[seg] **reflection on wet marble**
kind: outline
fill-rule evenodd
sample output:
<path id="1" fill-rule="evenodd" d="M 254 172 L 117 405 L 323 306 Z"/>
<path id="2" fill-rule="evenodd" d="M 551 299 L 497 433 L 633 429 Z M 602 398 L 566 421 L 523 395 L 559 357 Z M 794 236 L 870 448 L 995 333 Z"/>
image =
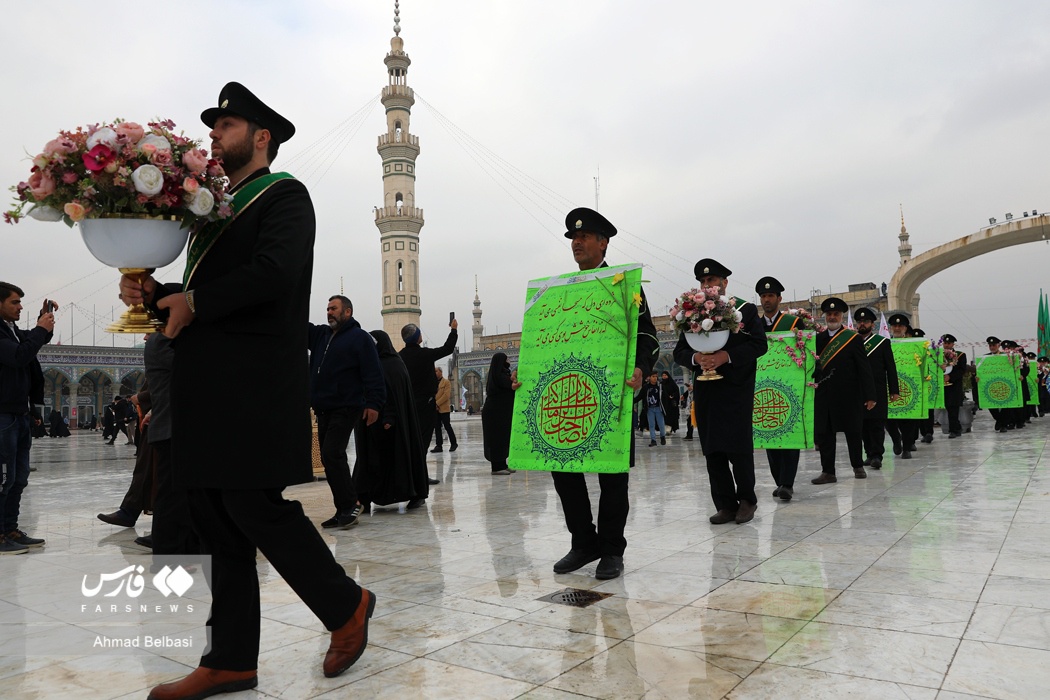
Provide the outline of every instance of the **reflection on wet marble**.
<path id="1" fill-rule="evenodd" d="M 572 574 L 555 575 L 550 567 L 570 546 L 550 475 L 523 471 L 494 479 L 482 457 L 480 419 L 454 416 L 461 443 L 458 452 L 427 456 L 432 473 L 442 480 L 423 509 L 376 508 L 351 530 L 321 533 L 346 572 L 379 596 L 367 653 L 346 675 L 326 680 L 319 669 L 329 635 L 265 559 L 259 557 L 263 633 L 258 689 L 233 698 L 469 697 L 565 700 L 572 698 L 885 698 L 911 700 L 1044 697 L 1050 684 L 1050 557 L 1043 542 L 1050 519 L 1050 454 L 1045 451 L 1050 418 L 1035 421 L 1023 432 L 997 435 L 982 411 L 972 433 L 950 443 L 940 435 L 905 462 L 888 453 L 883 470 L 818 488 L 807 483 L 820 470 L 816 453 L 803 452 L 794 501 L 773 500 L 763 453 L 756 453 L 759 508 L 752 523 L 711 526 L 709 487 L 698 443 L 671 436 L 667 446 L 641 451 L 632 476 L 624 576 L 609 582 L 594 579 L 594 563 Z M 89 638 L 98 625 L 64 626 L 47 607 L 34 608 L 53 581 L 81 576 L 74 558 L 40 555 L 142 553 L 132 540 L 151 529 L 146 515 L 130 530 L 99 523 L 94 514 L 115 510 L 130 480 L 133 447 L 103 445 L 98 433 L 79 433 L 66 440 L 37 440 L 32 458 L 37 467 L 23 502 L 22 528 L 49 541 L 43 551 L 0 559 L 2 580 L 17 582 L 18 594 L 0 586 L 0 698 L 143 698 L 150 686 L 184 675 L 192 666 L 185 653 L 157 651 L 124 656 L 36 654 L 55 635 Z M 331 495 L 323 482 L 288 489 L 317 525 L 331 514 Z M 585 609 L 553 604 L 542 597 L 566 587 L 592 589 L 613 595 Z"/>

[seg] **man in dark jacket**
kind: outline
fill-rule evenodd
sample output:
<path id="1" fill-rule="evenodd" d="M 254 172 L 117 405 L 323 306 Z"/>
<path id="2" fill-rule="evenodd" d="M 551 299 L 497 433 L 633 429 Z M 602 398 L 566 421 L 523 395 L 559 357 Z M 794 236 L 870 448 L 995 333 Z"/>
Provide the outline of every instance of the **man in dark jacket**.
<path id="1" fill-rule="evenodd" d="M 865 413 L 863 419 L 862 438 L 865 451 L 867 457 L 863 464 L 877 470 L 881 469 L 884 454 L 885 428 L 888 415 L 888 402 L 899 400 L 899 384 L 894 356 L 889 339 L 874 332 L 874 324 L 877 318 L 875 313 L 871 308 L 863 307 L 854 311 L 854 318 L 858 335 L 863 344 L 871 368 L 875 391 L 876 407 Z"/>
<path id="2" fill-rule="evenodd" d="M 438 348 L 422 348 L 422 336 L 420 328 L 414 324 L 406 324 L 401 331 L 401 336 L 405 346 L 399 354 L 408 371 L 412 389 L 414 406 L 420 431 L 420 442 L 425 452 L 430 443 L 436 414 L 435 399 L 438 383 L 434 368 L 437 361 L 452 354 L 455 350 L 458 339 L 458 321 L 454 318 L 450 324 L 450 332 L 444 344 Z M 425 498 L 413 500 L 409 505 L 415 507 L 421 506 Z M 428 478 L 429 484 L 437 484 L 440 480 Z"/>
<path id="3" fill-rule="evenodd" d="M 822 473 L 812 480 L 813 484 L 836 483 L 835 466 L 836 432 L 845 432 L 850 462 L 856 478 L 867 478 L 863 463 L 862 435 L 864 412 L 874 410 L 876 393 L 870 365 L 864 352 L 863 344 L 856 332 L 843 327 L 842 320 L 849 307 L 838 297 L 828 297 L 820 305 L 828 328 L 817 335 L 815 348 L 818 356 L 815 378 L 818 385 L 814 396 L 814 438 L 820 453 Z"/>
<path id="4" fill-rule="evenodd" d="M 212 556 L 212 600 L 208 648 L 197 669 L 181 680 L 156 686 L 149 695 L 154 700 L 202 697 L 256 687 L 260 636 L 260 609 L 257 549 L 332 633 L 322 670 L 328 678 L 342 673 L 362 657 L 377 596 L 350 579 L 298 502 L 283 498 L 285 487 L 312 481 L 308 359 L 305 351 L 316 222 L 308 190 L 291 175 L 268 170 L 281 144 L 293 136 L 295 126 L 238 83 L 228 83 L 219 94 L 218 105 L 200 115 L 210 130 L 212 156 L 220 160 L 231 183 L 233 217 L 208 223 L 193 234 L 182 284 L 159 285 L 151 276 L 143 282 L 125 275 L 121 280 L 121 297 L 126 304 L 150 303 L 168 315 L 164 334 L 175 341 L 172 371 L 172 458 L 178 478 L 187 489 L 189 506 L 203 552 Z M 237 396 L 247 409 L 227 414 L 223 431 L 200 429 L 201 397 L 212 391 L 216 375 L 237 378 Z"/>
<path id="5" fill-rule="evenodd" d="M 598 559 L 594 577 L 605 580 L 619 577 L 624 570 L 623 557 L 627 543 L 624 533 L 629 509 L 629 472 L 597 474 L 600 491 L 597 524 L 593 516 L 586 479 L 584 473 L 552 471 L 552 477 L 562 505 L 567 528 L 571 534 L 571 550 L 552 566 L 555 574 L 563 574 L 577 570 Z M 572 253 L 579 270 L 586 271 L 608 266 L 605 258 L 610 241 L 617 233 L 616 227 L 601 214 L 582 206 L 569 212 L 565 218 L 566 231 L 563 235 L 572 241 Z M 640 288 L 635 367 L 631 377 L 624 383 L 635 391 L 642 387 L 643 378 L 652 371 L 659 354 L 659 344 L 644 291 Z M 631 429 L 630 466 L 634 464 L 634 435 Z"/>
<path id="6" fill-rule="evenodd" d="M 962 429 L 959 412 L 965 398 L 964 387 L 964 381 L 968 367 L 967 357 L 965 353 L 955 351 L 956 338 L 951 333 L 942 335 L 942 347 L 945 354 L 946 365 L 944 378 L 945 382 L 944 386 L 945 408 L 948 418 L 949 438 L 961 437 Z"/>
<path id="7" fill-rule="evenodd" d="M 698 433 L 709 476 L 712 496 L 717 512 L 709 518 L 711 524 L 744 523 L 753 519 L 757 506 L 755 487 L 753 423 L 754 397 L 758 358 L 766 353 L 768 348 L 764 325 L 754 304 L 735 297 L 730 297 L 742 325 L 738 332 L 731 332 L 724 348 L 710 354 L 693 351 L 683 331 L 674 350 L 675 362 L 694 371 L 694 404 Z M 694 274 L 704 290 L 717 287 L 724 296 L 731 270 L 713 259 L 705 258 L 695 263 Z M 702 381 L 697 378 L 704 370 L 715 370 L 722 380 Z"/>
<path id="8" fill-rule="evenodd" d="M 34 407 L 43 403 L 43 375 L 37 357 L 40 348 L 52 339 L 54 324 L 53 305 L 49 309 L 47 299 L 34 329 L 27 331 L 18 329 L 16 323 L 21 317 L 23 290 L 11 284 L 0 281 L 0 554 L 21 554 L 44 544 L 44 540 L 30 537 L 18 528 L 21 496 L 28 483 L 30 470 L 31 420 L 39 417 Z"/>
<path id="9" fill-rule="evenodd" d="M 336 515 L 322 523 L 322 527 L 345 529 L 357 524 L 361 510 L 347 458 L 348 443 L 354 427 L 363 416 L 367 426 L 375 422 L 386 398 L 386 390 L 375 342 L 353 317 L 353 305 L 346 296 L 337 295 L 329 298 L 327 309 L 328 325 L 309 324 L 308 345 L 310 350 L 311 404 L 317 417 L 318 439 L 321 459 L 336 508 Z"/>

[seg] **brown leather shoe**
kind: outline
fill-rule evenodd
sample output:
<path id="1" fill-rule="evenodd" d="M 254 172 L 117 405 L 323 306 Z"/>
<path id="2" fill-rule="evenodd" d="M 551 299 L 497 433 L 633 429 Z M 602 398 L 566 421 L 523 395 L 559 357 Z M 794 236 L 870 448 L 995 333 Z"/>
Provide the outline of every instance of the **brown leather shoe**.
<path id="1" fill-rule="evenodd" d="M 709 521 L 713 524 L 723 524 L 736 521 L 736 511 L 722 510 L 718 510 L 714 515 L 710 516 Z"/>
<path id="2" fill-rule="evenodd" d="M 257 674 L 256 670 L 239 672 L 198 667 L 192 673 L 178 681 L 159 685 L 153 688 L 147 700 L 199 700 L 219 694 L 251 689 L 257 687 Z"/>
<path id="3" fill-rule="evenodd" d="M 837 477 L 833 474 L 822 472 L 819 476 L 811 480 L 812 484 L 818 485 L 837 482 Z"/>
<path id="4" fill-rule="evenodd" d="M 752 504 L 745 501 L 741 501 L 739 508 L 735 516 L 735 523 L 742 524 L 752 520 L 757 509 L 757 504 Z"/>
<path id="5" fill-rule="evenodd" d="M 374 611 L 376 600 L 375 595 L 362 587 L 361 601 L 348 622 L 337 630 L 333 631 L 330 646 L 323 663 L 323 672 L 326 677 L 336 677 L 352 666 L 362 655 L 367 645 L 368 622 Z"/>

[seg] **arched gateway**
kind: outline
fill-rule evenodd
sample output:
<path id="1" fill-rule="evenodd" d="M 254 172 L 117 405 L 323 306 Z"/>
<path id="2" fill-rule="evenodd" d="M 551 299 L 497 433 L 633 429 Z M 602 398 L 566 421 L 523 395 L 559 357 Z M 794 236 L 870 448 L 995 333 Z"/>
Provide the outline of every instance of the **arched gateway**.
<path id="1" fill-rule="evenodd" d="M 914 257 L 910 257 L 910 245 L 907 246 L 907 257 L 902 250 L 900 266 L 893 276 L 888 289 L 888 308 L 908 312 L 917 326 L 917 290 L 922 283 L 936 274 L 959 263 L 993 251 L 1017 245 L 1050 239 L 1050 215 L 1042 214 L 1008 221 L 1004 223 L 988 227 L 977 232 L 934 248 Z M 907 235 L 902 224 L 902 249 L 906 244 Z"/>

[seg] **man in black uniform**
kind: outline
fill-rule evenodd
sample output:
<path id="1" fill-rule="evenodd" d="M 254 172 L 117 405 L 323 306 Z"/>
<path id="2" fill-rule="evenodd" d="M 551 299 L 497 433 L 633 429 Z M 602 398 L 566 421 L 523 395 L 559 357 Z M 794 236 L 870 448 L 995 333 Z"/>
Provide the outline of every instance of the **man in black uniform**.
<path id="1" fill-rule="evenodd" d="M 172 374 L 172 458 L 179 485 L 188 489 L 189 508 L 205 554 L 212 555 L 212 604 L 209 622 L 209 647 L 196 670 L 181 680 L 155 687 L 149 697 L 155 700 L 197 698 L 256 687 L 261 608 L 256 560 L 257 548 L 333 634 L 322 668 L 327 677 L 339 675 L 359 659 L 367 643 L 367 627 L 377 598 L 348 577 L 298 502 L 285 500 L 281 493 L 286 486 L 313 481 L 310 455 L 309 376 L 305 347 L 316 221 L 307 188 L 286 173 L 269 173 L 279 145 L 293 136 L 295 126 L 238 83 L 228 83 L 219 95 L 219 106 L 202 112 L 201 118 L 211 129 L 212 155 L 221 160 L 232 185 L 234 215 L 196 229 L 190 244 L 183 284 L 158 284 L 151 276 L 143 284 L 126 276 L 121 279 L 121 298 L 128 304 L 147 302 L 168 314 L 164 334 L 175 340 Z M 216 376 L 226 376 L 232 369 L 248 380 L 237 386 L 238 399 L 253 410 L 228 413 L 223 432 L 199 428 L 200 397 L 210 394 Z"/>
<path id="2" fill-rule="evenodd" d="M 994 429 L 996 432 L 1005 433 L 1011 428 L 1012 424 L 1010 419 L 1009 409 L 998 409 L 990 408 L 989 412 L 995 422 Z M 989 350 L 987 355 L 999 355 L 1002 351 L 1002 342 L 997 336 L 987 336 L 986 341 Z M 975 395 L 977 392 L 977 386 L 975 381 Z"/>
<path id="3" fill-rule="evenodd" d="M 930 408 L 925 418 L 918 419 L 917 424 L 918 431 L 921 436 L 921 441 L 925 444 L 930 444 L 933 440 L 934 418 L 934 409 Z M 913 338 L 925 338 L 925 333 L 923 329 L 919 328 L 912 328 L 909 335 Z M 925 391 L 925 383 L 923 386 Z"/>
<path id="4" fill-rule="evenodd" d="M 584 474 L 552 471 L 552 477 L 563 508 L 567 528 L 572 536 L 571 550 L 553 566 L 553 572 L 560 574 L 574 571 L 595 560 L 600 560 L 595 573 L 597 579 L 613 579 L 623 573 L 623 556 L 626 546 L 624 531 L 629 508 L 628 494 L 629 472 L 598 474 L 600 491 L 597 527 L 594 522 Z M 581 272 L 607 266 L 605 258 L 610 240 L 618 231 L 604 216 L 593 210 L 583 207 L 572 210 L 566 217 L 566 237 L 572 241 L 571 247 L 574 259 Z M 627 385 L 636 391 L 641 388 L 643 378 L 651 372 L 659 354 L 659 343 L 645 296 L 642 289 L 637 332 L 635 370 Z M 634 433 L 632 425 L 630 463 L 634 463 Z"/>
<path id="5" fill-rule="evenodd" d="M 450 324 L 450 331 L 443 346 L 436 348 L 423 348 L 421 330 L 414 324 L 406 324 L 401 331 L 401 336 L 406 345 L 399 354 L 408 371 L 420 435 L 420 443 L 423 447 L 425 459 L 433 431 L 436 413 L 435 396 L 438 386 L 438 381 L 435 371 L 435 362 L 454 353 L 458 339 L 458 321 L 454 318 Z M 420 507 L 429 495 L 425 493 L 409 503 L 409 507 Z M 438 484 L 439 480 L 428 476 L 428 485 Z"/>
<path id="6" fill-rule="evenodd" d="M 756 292 L 759 296 L 763 314 L 762 321 L 766 332 L 792 332 L 801 328 L 801 319 L 793 315 L 781 312 L 780 307 L 784 286 L 775 278 L 768 276 L 760 279 L 756 285 Z M 766 449 L 767 461 L 776 486 L 773 496 L 785 501 L 791 500 L 800 457 L 800 449 Z"/>
<path id="7" fill-rule="evenodd" d="M 1022 401 L 1019 408 L 1003 409 L 1002 413 L 1008 429 L 1024 429 L 1028 421 L 1027 414 L 1027 402 L 1030 397 L 1030 391 L 1027 380 L 1029 373 L 1029 366 L 1023 350 L 1017 342 L 1012 340 L 1003 340 L 1001 344 L 1002 351 L 1014 356 L 1014 362 L 1019 364 L 1020 384 Z"/>
<path id="8" fill-rule="evenodd" d="M 730 300 L 738 314 L 741 329 L 730 334 L 725 346 L 716 352 L 708 354 L 693 351 L 683 331 L 673 353 L 675 362 L 694 371 L 694 404 L 698 434 L 706 461 L 713 501 L 717 510 L 709 519 L 712 524 L 745 523 L 753 519 L 757 506 L 755 490 L 753 423 L 754 397 L 758 357 L 764 355 L 768 348 L 764 325 L 754 305 L 734 296 Z M 717 288 L 723 297 L 732 271 L 713 259 L 703 258 L 694 266 L 694 275 L 703 289 Z M 715 370 L 722 380 L 700 381 L 697 374 L 707 370 Z"/>
<path id="9" fill-rule="evenodd" d="M 964 398 L 963 385 L 968 366 L 966 353 L 956 352 L 954 348 L 957 340 L 951 333 L 942 335 L 942 346 L 945 356 L 946 366 L 944 376 L 944 386 L 945 408 L 948 417 L 949 439 L 961 436 L 962 430 L 959 414 Z"/>
<path id="10" fill-rule="evenodd" d="M 868 307 L 861 307 L 854 312 L 857 333 L 864 345 L 864 350 L 870 365 L 876 393 L 876 406 L 864 414 L 862 433 L 864 447 L 867 458 L 863 464 L 877 470 L 881 469 L 884 452 L 885 430 L 889 400 L 899 400 L 899 386 L 895 361 L 889 339 L 874 332 L 875 312 Z"/>
<path id="11" fill-rule="evenodd" d="M 919 432 L 917 419 L 887 419 L 887 431 L 891 438 L 894 454 L 900 456 L 904 459 L 911 459 L 916 447 Z M 888 319 L 892 339 L 901 339 L 911 337 L 910 317 L 902 313 L 894 313 Z"/>
<path id="12" fill-rule="evenodd" d="M 856 332 L 843 327 L 842 320 L 848 308 L 844 301 L 836 297 L 828 297 L 822 303 L 821 307 L 828 328 L 816 336 L 816 350 L 818 357 L 815 378 L 818 385 L 814 396 L 814 438 L 820 453 L 821 475 L 811 480 L 813 484 L 836 483 L 835 466 L 836 432 L 845 432 L 850 462 L 856 479 L 867 478 L 863 463 L 862 433 L 864 412 L 874 410 L 876 394 L 871 369 L 864 352 L 863 344 Z"/>

